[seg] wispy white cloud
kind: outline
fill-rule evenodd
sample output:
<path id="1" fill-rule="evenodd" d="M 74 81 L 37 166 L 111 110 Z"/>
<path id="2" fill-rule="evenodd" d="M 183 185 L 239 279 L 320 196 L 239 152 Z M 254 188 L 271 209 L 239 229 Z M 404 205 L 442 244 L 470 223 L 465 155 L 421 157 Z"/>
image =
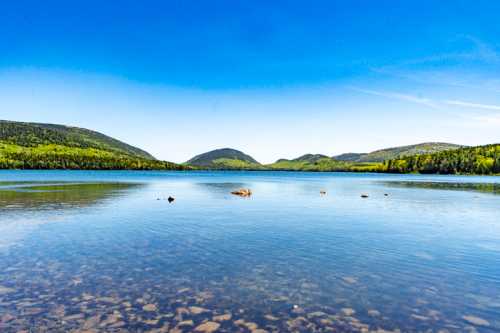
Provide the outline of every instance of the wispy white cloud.
<path id="1" fill-rule="evenodd" d="M 393 99 L 414 103 L 426 106 L 435 109 L 439 107 L 438 103 L 428 98 L 421 97 L 409 94 L 405 94 L 396 92 L 385 91 L 381 91 L 366 89 L 354 87 L 350 87 L 351 89 L 362 93 Z"/>
<path id="2" fill-rule="evenodd" d="M 423 105 L 435 109 L 442 109 L 448 106 L 455 106 L 465 108 L 469 108 L 490 111 L 500 111 L 500 105 L 478 103 L 466 101 L 447 99 L 449 100 L 440 100 L 428 98 L 421 97 L 410 94 L 387 91 L 381 91 L 356 87 L 350 87 L 350 89 L 361 93 L 392 99 Z"/>
<path id="3" fill-rule="evenodd" d="M 486 43 L 479 39 L 472 36 L 464 36 L 464 38 L 469 40 L 473 43 L 475 47 L 474 51 L 469 54 L 473 55 L 477 59 L 487 62 L 496 64 L 500 62 L 500 53 L 492 46 Z"/>
<path id="4" fill-rule="evenodd" d="M 447 86 L 477 89 L 499 92 L 500 87 L 497 80 L 500 61 L 500 51 L 497 46 L 485 42 L 473 36 L 465 35 L 460 35 L 452 43 L 459 43 L 453 46 L 458 49 L 454 52 L 446 52 L 417 58 L 409 59 L 379 67 L 371 67 L 373 73 L 387 77 L 397 78 L 425 85 Z"/>
<path id="5" fill-rule="evenodd" d="M 483 104 L 479 103 L 474 103 L 456 100 L 447 100 L 443 102 L 448 105 L 452 105 L 456 106 L 472 108 L 478 109 L 491 110 L 496 111 L 500 111 L 500 105 Z"/>
<path id="6" fill-rule="evenodd" d="M 465 40 L 471 43 L 470 48 L 459 51 L 443 53 L 417 58 L 410 59 L 394 64 L 378 68 L 373 68 L 374 71 L 379 72 L 389 72 L 392 70 L 404 68 L 410 68 L 419 65 L 427 65 L 444 64 L 448 63 L 450 65 L 460 63 L 465 63 L 473 61 L 493 65 L 500 63 L 500 52 L 492 45 L 472 36 L 467 35 L 465 36 L 459 36 L 456 40 Z"/>

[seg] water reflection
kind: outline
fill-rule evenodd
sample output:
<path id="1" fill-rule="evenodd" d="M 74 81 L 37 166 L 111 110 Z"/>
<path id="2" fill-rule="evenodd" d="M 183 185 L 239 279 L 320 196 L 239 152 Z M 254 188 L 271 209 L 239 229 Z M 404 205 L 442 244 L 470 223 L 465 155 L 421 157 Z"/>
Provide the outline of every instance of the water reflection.
<path id="1" fill-rule="evenodd" d="M 495 194 L 500 194 L 500 183 L 474 183 L 452 182 L 437 182 L 415 181 L 387 181 L 382 184 L 392 187 L 423 189 L 450 190 L 459 191 L 470 191 Z"/>
<path id="2" fill-rule="evenodd" d="M 49 182 L 0 182 L 0 210 L 50 209 L 57 209 L 77 207 L 83 207 L 97 204 L 102 201 L 107 199 L 124 193 L 124 191 L 143 186 L 143 184 L 135 183 L 67 183 L 61 182 L 57 183 Z"/>
<path id="3" fill-rule="evenodd" d="M 17 215 L 41 225 L 0 256 L 0 332 L 27 331 L 38 332 L 242 332 L 246 333 L 283 332 L 484 332 L 491 333 L 500 331 L 500 295 L 498 201 L 494 196 L 482 196 L 477 200 L 470 200 L 470 193 L 456 191 L 453 196 L 435 191 L 409 191 L 403 186 L 386 197 L 387 187 L 376 178 L 311 175 L 280 174 L 260 176 L 242 174 L 205 174 L 201 177 L 143 179 L 149 185 L 85 183 L 3 183 L 4 199 L 0 219 L 4 225 Z M 240 187 L 250 187 L 256 194 L 247 200 L 232 196 L 229 192 Z M 140 178 L 137 173 L 123 173 L 122 181 Z M 169 195 L 177 197 L 173 205 L 158 199 Z M 371 194 L 366 200 L 358 196 L 365 191 Z M 329 194 L 321 197 L 319 190 L 325 188 Z M 58 205 L 72 209 L 49 209 Z M 66 223 L 49 223 L 61 218 Z M 1 231 L 2 238 L 12 238 Z"/>
<path id="4" fill-rule="evenodd" d="M 145 184 L 135 183 L 81 183 L 59 182 L 46 182 L 40 181 L 36 182 L 20 181 L 13 182 L 3 181 L 0 185 L 0 251 L 4 251 L 20 243 L 29 234 L 33 232 L 42 225 L 49 222 L 62 222 L 69 218 L 68 213 L 78 209 L 87 209 L 93 206 L 97 206 L 105 202 L 127 194 L 133 189 L 139 189 Z"/>

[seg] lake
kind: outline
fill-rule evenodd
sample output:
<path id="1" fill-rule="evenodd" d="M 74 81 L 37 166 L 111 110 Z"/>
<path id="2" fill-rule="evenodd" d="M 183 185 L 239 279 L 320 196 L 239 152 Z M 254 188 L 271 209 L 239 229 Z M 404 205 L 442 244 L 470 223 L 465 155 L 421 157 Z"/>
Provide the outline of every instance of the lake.
<path id="1" fill-rule="evenodd" d="M 0 171 L 0 332 L 192 332 L 500 332 L 500 177 L 355 174 L 337 173 L 251 172 L 6 171 Z M 229 193 L 240 188 L 250 188 L 254 194 L 247 198 Z M 170 195 L 176 199 L 171 204 L 166 200 Z"/>

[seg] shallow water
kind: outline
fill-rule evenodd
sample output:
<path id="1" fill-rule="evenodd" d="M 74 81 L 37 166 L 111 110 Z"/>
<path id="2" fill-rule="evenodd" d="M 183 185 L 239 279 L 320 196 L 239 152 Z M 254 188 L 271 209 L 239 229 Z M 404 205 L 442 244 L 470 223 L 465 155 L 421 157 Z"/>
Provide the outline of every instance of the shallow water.
<path id="1" fill-rule="evenodd" d="M 210 331 L 217 328 L 221 332 L 367 332 L 379 330 L 409 332 L 500 332 L 500 196 L 498 192 L 499 177 L 474 177 L 267 172 L 120 172 L 0 171 L 0 332 L 16 332 L 24 329 L 36 332 L 169 332 Z M 249 198 L 234 196 L 229 192 L 242 187 L 251 188 L 254 194 Z M 171 195 L 177 200 L 170 204 L 164 199 Z"/>

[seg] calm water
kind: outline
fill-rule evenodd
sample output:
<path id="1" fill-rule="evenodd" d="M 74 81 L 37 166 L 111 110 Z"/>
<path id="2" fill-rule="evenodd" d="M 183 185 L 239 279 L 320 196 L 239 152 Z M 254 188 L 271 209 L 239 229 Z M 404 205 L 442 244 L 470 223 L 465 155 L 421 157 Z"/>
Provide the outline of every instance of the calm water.
<path id="1" fill-rule="evenodd" d="M 500 332 L 500 177 L 465 177 L 249 172 L 188 173 L 114 172 L 1 171 L 0 176 L 0 332 L 65 332 L 214 332 L 370 332 Z M 234 197 L 230 192 L 241 187 L 251 188 L 254 194 L 249 198 Z M 177 199 L 170 205 L 165 199 L 170 195 Z"/>

